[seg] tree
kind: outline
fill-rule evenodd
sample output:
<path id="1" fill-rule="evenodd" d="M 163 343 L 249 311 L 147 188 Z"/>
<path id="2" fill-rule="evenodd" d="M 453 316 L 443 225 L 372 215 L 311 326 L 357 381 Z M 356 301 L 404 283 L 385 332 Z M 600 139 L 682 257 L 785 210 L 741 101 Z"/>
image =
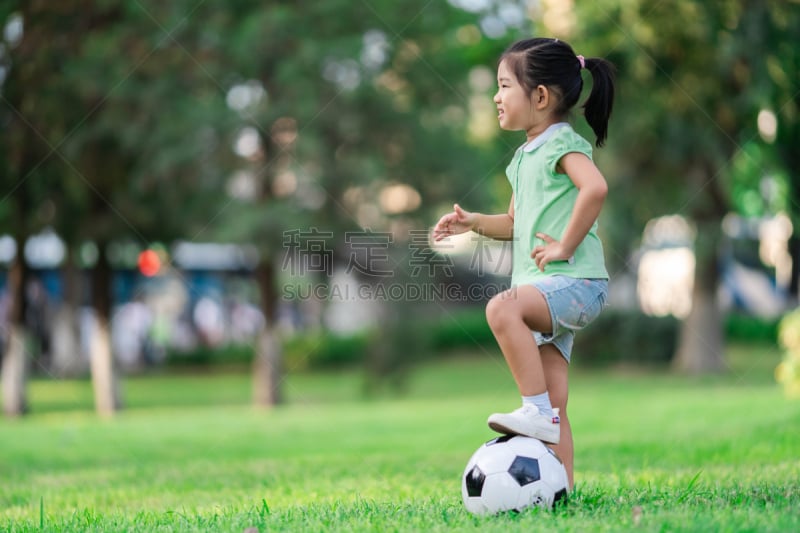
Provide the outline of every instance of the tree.
<path id="1" fill-rule="evenodd" d="M 26 350 L 27 334 L 25 326 L 26 306 L 25 290 L 31 275 L 24 252 L 27 239 L 51 221 L 52 215 L 47 202 L 48 192 L 57 182 L 55 148 L 48 134 L 66 127 L 58 111 L 62 103 L 53 98 L 37 98 L 35 87 L 45 87 L 51 97 L 57 92 L 58 74 L 52 65 L 57 65 L 60 52 L 49 43 L 52 29 L 62 23 L 63 8 L 47 11 L 34 3 L 12 2 L 4 5 L 0 17 L 6 29 L 4 47 L 8 51 L 3 65 L 6 78 L 3 83 L 0 110 L 5 131 L 0 138 L 0 161 L 4 168 L 0 174 L 3 196 L 0 206 L 0 219 L 5 230 L 11 232 L 16 241 L 17 251 L 8 273 L 8 331 L 4 340 L 2 364 L 3 406 L 6 415 L 17 416 L 27 411 L 26 382 L 28 355 Z M 26 28 L 25 20 L 35 20 L 40 23 Z"/>
<path id="2" fill-rule="evenodd" d="M 254 370 L 255 401 L 266 406 L 280 401 L 280 361 L 278 333 L 273 330 L 286 232 L 315 228 L 331 236 L 328 243 L 339 262 L 348 255 L 342 234 L 347 231 L 393 231 L 404 246 L 409 228 L 426 228 L 430 212 L 481 187 L 475 187 L 476 168 L 492 168 L 486 161 L 494 152 L 467 145 L 465 131 L 469 101 L 468 75 L 477 58 L 496 57 L 500 43 L 479 39 L 471 46 L 459 41 L 458 34 L 466 28 L 476 31 L 475 16 L 444 3 L 371 1 L 360 5 L 339 1 L 296 6 L 288 3 L 250 4 L 250 9 L 217 30 L 220 35 L 228 35 L 236 91 L 257 96 L 252 104 L 239 109 L 241 119 L 226 136 L 232 144 L 245 126 L 257 133 L 258 145 L 242 164 L 255 192 L 251 197 L 237 199 L 217 217 L 215 232 L 220 238 L 259 243 L 261 262 L 258 276 L 267 325 L 258 347 Z M 402 185 L 420 195 L 421 204 L 407 211 L 389 212 L 380 206 L 380 193 L 389 185 Z"/>
<path id="3" fill-rule="evenodd" d="M 614 134 L 610 147 L 618 161 L 617 174 L 612 177 L 612 187 L 636 198 L 629 214 L 641 227 L 646 219 L 660 214 L 681 213 L 696 227 L 695 255 L 696 259 L 692 311 L 682 324 L 678 350 L 673 362 L 676 369 L 691 373 L 718 371 L 724 367 L 722 321 L 717 298 L 722 217 L 731 210 L 729 183 L 731 161 L 755 134 L 756 117 L 767 82 L 760 53 L 764 49 L 769 8 L 766 3 L 745 1 L 660 3 L 644 0 L 632 3 L 600 2 L 582 7 L 580 35 L 594 35 L 585 42 L 619 66 L 619 97 L 612 126 Z"/>
<path id="4" fill-rule="evenodd" d="M 442 202 L 471 198 L 473 209 L 491 203 L 492 195 L 483 194 L 487 178 L 506 187 L 499 155 L 510 151 L 509 143 L 469 144 L 466 133 L 474 87 L 468 82 L 473 65 L 491 66 L 507 41 L 482 37 L 477 15 L 446 3 L 374 1 L 358 5 L 340 1 L 298 6 L 289 2 L 212 2 L 137 2 L 130 4 L 63 2 L 56 8 L 38 1 L 16 7 L 26 28 L 34 28 L 22 38 L 38 55 L 15 60 L 6 85 L 19 118 L 34 126 L 46 142 L 36 148 L 53 162 L 41 198 L 34 188 L 13 196 L 15 200 L 54 205 L 49 223 L 73 247 L 85 241 L 96 242 L 99 252 L 92 278 L 93 304 L 102 329 L 107 326 L 112 302 L 109 288 L 112 269 L 104 249 L 117 239 L 132 240 L 144 248 L 153 242 L 181 238 L 259 243 L 261 262 L 258 272 L 264 312 L 273 328 L 286 230 L 315 227 L 333 233 L 332 248 L 342 255 L 342 233 L 349 230 L 391 231 L 405 239 L 410 228 L 425 229 Z M 275 332 L 268 328 L 262 337 L 255 375 L 257 401 L 268 404 L 280 400 L 280 354 Z M 119 405 L 111 353 L 104 339 L 95 373 L 100 411 L 113 412 Z M 393 185 L 413 199 L 402 208 L 381 205 L 380 196 Z M 42 72 L 38 79 L 23 78 L 21 64 L 29 64 Z M 4 163 L 20 152 L 9 144 L 3 146 Z M 15 167 L 10 175 L 16 179 L 25 172 Z M 14 123 L 13 132 L 26 131 L 22 124 Z M 396 265 L 404 269 L 402 253 Z"/>
<path id="5" fill-rule="evenodd" d="M 212 157 L 218 149 L 213 127 L 221 103 L 208 99 L 217 89 L 206 73 L 215 66 L 215 49 L 204 40 L 202 24 L 184 24 L 192 15 L 202 17 L 201 7 L 185 5 L 136 2 L 125 6 L 104 3 L 62 2 L 55 6 L 40 2 L 21 3 L 13 14 L 24 28 L 20 41 L 12 50 L 12 66 L 3 89 L 10 134 L 3 146 L 2 160 L 8 164 L 10 185 L 8 219 L 15 217 L 20 250 L 26 236 L 43 222 L 31 215 L 42 205 L 50 206 L 51 217 L 46 222 L 65 238 L 71 248 L 84 241 L 96 242 L 99 252 L 92 276 L 92 302 L 98 324 L 91 360 L 97 411 L 109 415 L 119 408 L 121 400 L 108 331 L 112 305 L 111 288 L 112 266 L 108 261 L 107 246 L 115 240 L 130 239 L 144 247 L 157 240 L 170 240 L 208 222 L 208 214 L 220 202 L 219 158 Z M 25 305 L 18 287 L 13 290 L 16 306 Z M 24 268 L 20 267 L 21 274 L 9 277 L 24 287 Z M 205 66 L 198 64 L 198 57 L 207 59 Z M 215 6 L 208 6 L 206 14 L 211 16 Z M 20 365 L 3 365 L 14 370 Z"/>
<path id="6" fill-rule="evenodd" d="M 792 258 L 792 275 L 790 289 L 792 297 L 796 302 L 800 294 L 800 241 L 797 230 L 800 226 L 800 153 L 797 149 L 800 144 L 800 93 L 794 73 L 800 72 L 800 53 L 794 45 L 800 33 L 800 7 L 796 3 L 778 2 L 770 2 L 768 13 L 768 31 L 764 48 L 760 50 L 763 58 L 762 63 L 770 80 L 768 96 L 763 103 L 765 111 L 773 112 L 777 120 L 774 140 L 776 151 L 788 178 L 788 200 L 787 205 L 792 223 L 795 230 L 790 240 L 790 251 Z"/>

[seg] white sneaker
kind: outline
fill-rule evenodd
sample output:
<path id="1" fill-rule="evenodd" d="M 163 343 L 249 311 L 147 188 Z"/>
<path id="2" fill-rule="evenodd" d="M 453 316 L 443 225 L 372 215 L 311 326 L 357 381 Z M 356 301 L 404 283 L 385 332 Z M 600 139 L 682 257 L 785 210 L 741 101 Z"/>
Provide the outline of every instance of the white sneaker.
<path id="1" fill-rule="evenodd" d="M 535 438 L 547 443 L 558 444 L 560 440 L 560 425 L 559 408 L 554 408 L 552 417 L 540 414 L 538 408 L 532 404 L 526 404 L 511 413 L 495 413 L 488 417 L 488 424 L 491 429 L 502 434 L 520 435 Z"/>

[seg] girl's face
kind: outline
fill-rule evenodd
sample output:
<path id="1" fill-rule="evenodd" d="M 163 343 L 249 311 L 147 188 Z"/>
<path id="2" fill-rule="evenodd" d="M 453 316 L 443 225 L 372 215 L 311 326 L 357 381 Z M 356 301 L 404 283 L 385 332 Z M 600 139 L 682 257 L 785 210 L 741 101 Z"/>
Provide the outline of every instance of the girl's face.
<path id="1" fill-rule="evenodd" d="M 497 74 L 498 90 L 493 99 L 497 107 L 499 124 L 502 129 L 511 131 L 526 130 L 530 129 L 534 121 L 534 106 L 531 99 L 508 66 L 505 59 L 499 65 Z"/>

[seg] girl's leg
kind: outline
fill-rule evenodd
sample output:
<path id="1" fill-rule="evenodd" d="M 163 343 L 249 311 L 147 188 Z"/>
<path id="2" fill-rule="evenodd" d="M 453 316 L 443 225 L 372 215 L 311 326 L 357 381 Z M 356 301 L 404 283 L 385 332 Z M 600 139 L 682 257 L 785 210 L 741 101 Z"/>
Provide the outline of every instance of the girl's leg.
<path id="1" fill-rule="evenodd" d="M 545 392 L 547 386 L 538 347 L 530 330 L 548 333 L 553 329 L 548 305 L 543 295 L 534 286 L 519 286 L 494 296 L 489 302 L 486 309 L 487 321 L 501 349 L 522 396 L 531 396 Z"/>
<path id="2" fill-rule="evenodd" d="M 520 286 L 495 296 L 490 301 L 486 308 L 487 320 L 501 349 L 522 396 L 536 396 L 547 392 L 547 384 L 539 349 L 533 336 L 531 330 L 547 333 L 553 328 L 548 305 L 543 295 L 534 286 Z M 491 415 L 487 421 L 490 428 L 503 434 L 518 434 L 536 438 L 548 443 L 558 444 L 561 433 L 558 418 L 548 411 L 542 412 L 535 405 L 524 403 L 522 407 L 510 413 L 496 413 Z"/>
<path id="3" fill-rule="evenodd" d="M 571 428 L 567 412 L 568 390 L 568 362 L 554 345 L 550 344 L 540 346 L 541 359 L 548 391 L 553 407 L 560 409 L 560 442 L 552 447 L 563 463 L 568 475 L 570 491 L 574 484 L 574 449 Z"/>

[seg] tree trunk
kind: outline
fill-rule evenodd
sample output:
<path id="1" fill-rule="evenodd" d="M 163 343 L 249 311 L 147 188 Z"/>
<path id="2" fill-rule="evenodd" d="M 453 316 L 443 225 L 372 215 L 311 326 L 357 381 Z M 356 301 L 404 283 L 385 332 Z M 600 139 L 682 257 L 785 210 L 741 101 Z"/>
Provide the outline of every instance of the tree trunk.
<path id="1" fill-rule="evenodd" d="M 695 247 L 696 262 L 692 298 L 692 309 L 681 327 L 677 352 L 672 362 L 673 369 L 682 373 L 699 374 L 718 372 L 724 370 L 724 340 L 722 318 L 717 296 L 719 281 L 719 274 L 717 261 L 721 232 L 720 224 L 710 221 L 699 226 Z"/>
<path id="2" fill-rule="evenodd" d="M 115 372 L 115 368 L 111 347 L 109 327 L 107 320 L 97 316 L 93 333 L 91 339 L 90 348 L 92 384 L 93 386 L 96 412 L 102 416 L 112 416 L 121 407 L 121 403 L 118 390 L 118 380 Z"/>
<path id="3" fill-rule="evenodd" d="M 121 408 L 121 398 L 116 368 L 111 347 L 110 331 L 111 297 L 111 269 L 107 258 L 105 242 L 98 246 L 98 258 L 92 277 L 92 298 L 95 315 L 95 325 L 90 346 L 90 364 L 96 409 L 97 413 L 103 416 L 111 416 Z"/>
<path id="4" fill-rule="evenodd" d="M 27 370 L 26 329 L 24 324 L 25 310 L 25 288 L 29 275 L 28 267 L 24 259 L 24 249 L 26 240 L 22 237 L 17 237 L 18 246 L 16 256 L 8 274 L 7 290 L 10 297 L 8 319 L 8 329 L 4 338 L 5 343 L 0 371 L 0 384 L 2 388 L 2 397 L 4 413 L 9 416 L 21 416 L 28 410 L 26 390 Z"/>
<path id="5" fill-rule="evenodd" d="M 278 294 L 276 288 L 276 278 L 274 266 L 269 260 L 264 260 L 256 271 L 256 276 L 260 291 L 262 310 L 265 317 L 265 324 L 258 337 L 255 355 L 253 361 L 253 402 L 260 407 L 271 407 L 282 403 L 281 385 L 282 381 L 282 351 L 277 330 L 275 326 Z"/>
<path id="6" fill-rule="evenodd" d="M 797 305 L 800 300 L 800 238 L 795 235 L 792 235 L 789 240 L 788 246 L 790 255 L 792 259 L 791 277 L 789 287 L 789 296 L 790 298 L 789 305 L 793 307 Z M 796 222 L 794 223 L 795 231 L 800 230 Z"/>
<path id="7" fill-rule="evenodd" d="M 260 407 L 271 407 L 282 403 L 281 385 L 282 369 L 282 357 L 280 345 L 272 326 L 266 325 L 259 334 L 256 347 L 256 352 L 253 363 L 253 402 Z"/>
<path id="8" fill-rule="evenodd" d="M 26 413 L 28 408 L 26 391 L 27 361 L 25 345 L 26 334 L 24 328 L 12 323 L 7 330 L 6 341 L 0 379 L 0 387 L 2 391 L 3 410 L 6 415 L 10 417 L 20 416 Z"/>
<path id="9" fill-rule="evenodd" d="M 64 299 L 54 318 L 51 347 L 52 357 L 52 369 L 55 375 L 62 377 L 83 375 L 87 370 L 84 357 L 81 352 L 79 314 L 82 281 L 80 270 L 76 264 L 74 254 L 68 245 L 67 258 L 63 269 L 64 291 Z"/>

